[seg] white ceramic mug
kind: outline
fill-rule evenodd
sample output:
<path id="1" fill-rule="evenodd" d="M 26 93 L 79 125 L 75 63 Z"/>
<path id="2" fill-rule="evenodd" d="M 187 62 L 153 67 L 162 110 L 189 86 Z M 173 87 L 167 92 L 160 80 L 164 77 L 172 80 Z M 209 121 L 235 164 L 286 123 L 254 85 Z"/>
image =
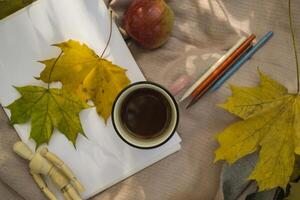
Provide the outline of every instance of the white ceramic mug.
<path id="1" fill-rule="evenodd" d="M 120 137 L 123 141 L 132 146 L 137 148 L 146 149 L 154 148 L 160 146 L 168 141 L 172 137 L 176 130 L 178 124 L 179 118 L 179 113 L 177 104 L 175 100 L 171 94 L 165 89 L 161 86 L 155 83 L 147 81 L 141 81 L 143 82 L 138 82 L 131 84 L 120 92 L 115 101 L 113 105 L 112 118 L 113 125 L 115 130 Z M 158 92 L 163 95 L 163 96 L 168 102 L 171 113 L 169 122 L 166 128 L 164 128 L 163 132 L 157 136 L 153 138 L 143 138 L 137 137 L 131 134 L 124 126 L 122 122 L 121 115 L 122 110 L 121 108 L 123 104 L 126 97 L 134 91 L 139 89 L 143 89 L 145 88 L 153 89 Z"/>

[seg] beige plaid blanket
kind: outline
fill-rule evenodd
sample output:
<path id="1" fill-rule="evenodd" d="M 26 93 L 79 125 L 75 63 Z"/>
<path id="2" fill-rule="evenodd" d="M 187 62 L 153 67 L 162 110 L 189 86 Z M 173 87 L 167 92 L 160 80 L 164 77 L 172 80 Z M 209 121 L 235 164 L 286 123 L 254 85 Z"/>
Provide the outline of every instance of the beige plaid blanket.
<path id="1" fill-rule="evenodd" d="M 92 199 L 97 200 L 180 200 L 184 199 L 193 200 L 203 200 L 222 199 L 222 195 L 218 192 L 221 163 L 214 164 L 214 151 L 217 146 L 214 135 L 236 120 L 233 116 L 215 106 L 218 103 L 224 102 L 229 93 L 228 83 L 246 86 L 252 86 L 258 83 L 257 67 L 288 87 L 290 91 L 295 91 L 296 85 L 296 72 L 288 21 L 288 0 L 188 0 L 182 1 L 176 0 L 167 1 L 176 14 L 175 23 L 171 38 L 167 44 L 161 48 L 154 51 L 148 51 L 140 48 L 128 39 L 128 44 L 135 58 L 148 80 L 154 81 L 168 87 L 181 75 L 187 73 L 195 78 L 216 60 L 242 36 L 254 33 L 259 37 L 263 36 L 267 31 L 272 30 L 274 35 L 270 42 L 259 51 L 220 89 L 216 92 L 205 96 L 194 106 L 187 111 L 184 105 L 180 105 L 181 120 L 178 130 L 183 140 L 182 145 L 182 150 L 176 153 L 101 193 Z M 45 198 L 29 175 L 27 162 L 21 159 L 12 152 L 12 145 L 18 140 L 17 133 L 9 126 L 7 118 L 1 108 L 0 113 L 0 199 L 27 200 L 41 200 Z M 121 23 L 122 15 L 131 0 L 113 0 L 110 5 L 115 12 L 116 22 Z M 300 0 L 292 0 L 298 48 L 300 46 Z"/>

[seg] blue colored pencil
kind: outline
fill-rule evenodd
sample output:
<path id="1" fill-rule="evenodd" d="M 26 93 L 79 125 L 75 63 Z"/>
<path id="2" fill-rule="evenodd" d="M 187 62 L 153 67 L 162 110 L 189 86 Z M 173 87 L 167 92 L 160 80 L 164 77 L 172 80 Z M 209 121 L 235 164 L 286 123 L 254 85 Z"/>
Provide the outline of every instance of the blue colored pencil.
<path id="1" fill-rule="evenodd" d="M 227 71 L 220 79 L 216 81 L 216 82 L 210 89 L 211 93 L 212 92 L 216 91 L 219 87 L 221 87 L 223 83 L 235 73 L 247 60 L 251 58 L 254 53 L 259 49 L 272 37 L 273 33 L 274 32 L 270 31 L 263 37 L 247 52 L 240 58 L 238 59 L 236 63 L 234 63 L 232 67 L 229 69 Z"/>

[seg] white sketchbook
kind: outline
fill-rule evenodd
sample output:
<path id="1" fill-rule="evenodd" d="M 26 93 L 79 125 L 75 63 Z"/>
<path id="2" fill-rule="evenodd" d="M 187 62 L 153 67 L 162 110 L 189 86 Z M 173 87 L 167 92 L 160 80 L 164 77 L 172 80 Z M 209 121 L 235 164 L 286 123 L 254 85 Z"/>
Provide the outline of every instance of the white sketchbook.
<path id="1" fill-rule="evenodd" d="M 85 43 L 99 55 L 105 45 L 109 32 L 109 14 L 105 5 L 101 0 L 40 0 L 0 21 L 0 103 L 5 106 L 11 103 L 20 96 L 12 86 L 39 85 L 44 85 L 43 83 L 34 79 L 43 70 L 43 65 L 36 61 L 56 57 L 59 53 L 59 49 L 49 45 L 72 39 Z M 87 139 L 80 135 L 77 140 L 75 149 L 65 136 L 55 130 L 48 147 L 53 152 L 63 159 L 71 168 L 87 190 L 82 194 L 85 199 L 94 195 L 180 149 L 180 139 L 177 134 L 161 147 L 150 150 L 142 150 L 131 147 L 122 141 L 115 132 L 110 119 L 106 126 L 103 119 L 98 116 L 94 108 L 82 112 L 80 116 Z M 104 57 L 116 64 L 128 69 L 127 74 L 132 82 L 146 80 L 138 67 L 120 34 L 116 26 L 114 24 L 112 36 L 108 51 Z M 30 123 L 14 126 L 21 139 L 33 149 L 35 146 L 33 141 L 29 140 Z M 10 116 L 9 110 L 4 111 Z"/>

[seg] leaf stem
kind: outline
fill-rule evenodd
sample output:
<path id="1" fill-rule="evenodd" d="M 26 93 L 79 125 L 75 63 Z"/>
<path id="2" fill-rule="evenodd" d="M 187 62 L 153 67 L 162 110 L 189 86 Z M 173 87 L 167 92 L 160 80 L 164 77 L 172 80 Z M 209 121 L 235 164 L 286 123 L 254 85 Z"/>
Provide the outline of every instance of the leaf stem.
<path id="1" fill-rule="evenodd" d="M 112 33 L 112 10 L 110 10 L 110 28 L 109 37 L 105 47 L 101 54 L 100 58 L 102 58 L 104 54 L 107 49 L 111 39 Z"/>
<path id="2" fill-rule="evenodd" d="M 50 81 L 53 70 L 57 62 L 61 56 L 63 52 L 62 50 L 59 55 L 55 60 L 51 68 L 49 74 L 48 79 L 47 83 L 48 81 L 47 89 L 51 88 L 50 87 Z"/>
<path id="3" fill-rule="evenodd" d="M 293 28 L 294 26 L 293 27 L 292 15 L 291 4 L 291 0 L 289 0 L 289 19 L 290 29 L 292 37 L 294 52 L 295 59 L 297 72 L 297 93 L 299 94 L 300 89 L 299 84 L 300 86 L 299 70 L 299 66 L 297 50 L 296 44 L 295 33 Z"/>
<path id="4" fill-rule="evenodd" d="M 105 47 L 101 54 L 100 58 L 102 58 L 107 49 L 111 39 L 112 33 L 112 10 L 110 10 L 110 30 L 108 39 Z M 55 60 L 53 64 L 51 69 L 50 70 L 48 79 L 47 83 L 48 82 L 47 88 L 49 89 L 50 87 L 50 81 L 52 73 L 54 68 L 57 63 L 57 62 L 61 56 L 63 52 L 62 50 L 59 55 Z"/>

